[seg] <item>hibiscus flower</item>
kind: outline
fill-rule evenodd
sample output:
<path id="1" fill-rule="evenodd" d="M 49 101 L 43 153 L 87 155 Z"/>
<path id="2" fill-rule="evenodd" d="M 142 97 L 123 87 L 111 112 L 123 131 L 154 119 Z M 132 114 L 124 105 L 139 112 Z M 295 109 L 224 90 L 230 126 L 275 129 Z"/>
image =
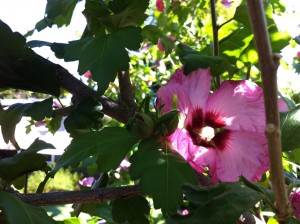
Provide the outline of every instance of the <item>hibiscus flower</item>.
<path id="1" fill-rule="evenodd" d="M 180 153 L 191 165 L 195 170 L 201 173 L 207 172 L 212 178 L 215 184 L 219 181 L 226 182 L 238 181 L 240 176 L 244 176 L 251 181 L 259 181 L 264 173 L 269 169 L 269 163 L 267 145 L 267 141 L 264 134 L 265 124 L 265 114 L 263 96 L 263 91 L 259 86 L 249 80 L 235 81 L 224 81 L 214 93 L 210 94 L 211 82 L 212 77 L 209 69 L 199 69 L 186 76 L 183 73 L 183 69 L 178 69 L 166 85 L 158 90 L 157 108 L 163 105 L 162 113 L 172 110 L 174 95 L 177 95 L 177 107 L 181 112 L 182 125 L 172 135 L 167 137 L 174 149 Z"/>
<path id="2" fill-rule="evenodd" d="M 290 198 L 290 203 L 293 210 L 294 214 L 296 217 L 296 218 L 300 220 L 300 188 L 299 188 L 295 189 L 295 190 L 291 192 L 290 196 L 289 200 Z"/>
<path id="3" fill-rule="evenodd" d="M 221 3 L 225 6 L 223 7 L 227 8 L 231 7 L 231 5 L 233 1 L 226 0 L 222 0 Z"/>
<path id="4" fill-rule="evenodd" d="M 156 7 L 157 11 L 163 12 L 165 8 L 163 0 L 156 0 Z"/>

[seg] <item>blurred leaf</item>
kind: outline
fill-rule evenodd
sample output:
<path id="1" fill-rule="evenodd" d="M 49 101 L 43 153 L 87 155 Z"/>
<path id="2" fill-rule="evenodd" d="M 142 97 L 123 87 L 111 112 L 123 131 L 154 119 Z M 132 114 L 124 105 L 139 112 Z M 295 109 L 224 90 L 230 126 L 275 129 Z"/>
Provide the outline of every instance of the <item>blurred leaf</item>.
<path id="1" fill-rule="evenodd" d="M 15 130 L 16 126 L 20 121 L 23 115 L 24 116 L 28 116 L 35 120 L 40 121 L 44 119 L 46 117 L 51 117 L 52 113 L 52 102 L 53 100 L 54 99 L 50 98 L 40 102 L 38 102 L 23 104 L 19 103 L 11 105 L 9 108 L 1 112 L 0 113 L 0 122 L 3 138 L 6 144 L 10 141 L 18 150 L 20 148 L 19 147 L 15 139 Z"/>
<path id="2" fill-rule="evenodd" d="M 300 148 L 300 111 L 299 107 L 297 107 L 292 110 L 288 112 L 284 113 L 281 113 L 280 120 L 281 118 L 281 130 L 282 150 L 285 151 L 290 151 L 295 149 Z"/>
<path id="3" fill-rule="evenodd" d="M 294 38 L 294 39 L 297 44 L 300 45 L 300 35 L 299 35 Z"/>
<path id="4" fill-rule="evenodd" d="M 1 191 L 0 194 L 0 205 L 2 212 L 4 215 L 7 222 L 8 223 L 12 223 L 33 224 L 41 224 L 39 223 L 48 224 L 54 224 L 56 223 L 53 219 L 48 216 L 45 210 L 39 207 L 33 206 L 25 203 L 15 196 L 9 193 L 8 193 Z"/>
<path id="5" fill-rule="evenodd" d="M 187 185 L 187 184 L 183 186 L 183 192 L 190 204 L 189 214 L 185 216 L 176 215 L 171 218 L 169 223 L 188 224 L 205 224 L 209 223 L 220 224 L 235 223 L 243 212 L 249 209 L 257 203 L 261 198 L 261 194 L 253 190 L 238 182 L 232 183 L 221 183 L 215 186 L 203 187 L 191 185 Z"/>
<path id="6" fill-rule="evenodd" d="M 67 218 L 62 221 L 59 221 L 56 223 L 61 224 L 82 224 L 82 222 L 80 218 L 74 217 L 69 217 L 71 218 Z"/>
<path id="7" fill-rule="evenodd" d="M 12 157 L 6 158 L 0 160 L 0 178 L 4 179 L 7 183 L 9 183 L 19 177 L 25 174 L 38 170 L 42 170 L 47 166 L 46 159 L 47 161 L 47 157 L 44 155 L 36 153 L 43 149 L 55 148 L 54 147 L 54 146 L 38 139 L 36 139 L 29 147 L 28 149 L 21 152 Z"/>
<path id="8" fill-rule="evenodd" d="M 26 39 L 20 34 L 11 30 L 7 25 L 0 20 L 0 77 L 1 81 L 0 84 L 0 88 L 11 88 L 27 90 L 49 94 L 59 97 L 60 93 L 60 89 L 56 72 L 55 68 L 44 59 L 38 55 L 30 49 L 25 46 Z"/>
<path id="9" fill-rule="evenodd" d="M 116 169 L 131 148 L 136 142 L 137 138 L 130 134 L 125 128 L 117 127 L 108 127 L 99 131 L 95 131 L 84 134 L 77 138 L 74 138 L 71 143 L 67 148 L 63 155 L 58 160 L 55 167 L 49 176 L 53 176 L 57 171 L 63 167 L 68 166 L 74 166 L 80 163 L 84 159 L 94 155 L 98 156 L 98 167 L 101 172 L 107 172 L 112 169 Z"/>
<path id="10" fill-rule="evenodd" d="M 194 171 L 186 161 L 178 154 L 174 151 L 168 152 L 162 139 L 156 139 L 150 138 L 142 141 L 139 145 L 138 151 L 135 152 L 130 158 L 131 165 L 129 171 L 131 178 L 134 180 L 140 179 L 139 184 L 142 193 L 149 194 L 153 197 L 154 205 L 155 209 L 161 208 L 163 212 L 176 212 L 178 205 L 182 202 L 183 196 L 180 187 L 185 183 L 197 184 L 197 178 Z"/>
<path id="11" fill-rule="evenodd" d="M 113 219 L 118 223 L 125 223 L 127 220 L 129 224 L 146 224 L 150 223 L 148 219 L 147 220 L 147 215 L 149 215 L 150 209 L 150 207 L 148 201 L 142 196 L 138 195 L 127 199 L 122 199 L 124 198 L 117 199 L 113 202 L 112 213 Z"/>
<path id="12" fill-rule="evenodd" d="M 40 31 L 47 27 L 51 27 L 55 24 L 59 27 L 61 27 L 65 25 L 69 25 L 71 20 L 74 9 L 78 1 L 79 0 L 47 0 L 47 3 L 45 13 L 45 18 L 40 21 L 37 23 L 35 28 L 39 31 Z"/>
<path id="13" fill-rule="evenodd" d="M 294 63 L 293 66 L 295 70 L 295 72 L 299 74 L 300 72 L 300 64 L 298 63 Z"/>
<path id="14" fill-rule="evenodd" d="M 103 125 L 102 123 L 103 113 L 101 112 L 102 108 L 101 104 L 97 100 L 90 96 L 89 96 L 85 98 L 76 106 L 76 108 L 75 109 L 71 111 L 67 117 L 64 122 L 64 125 L 66 129 L 66 131 L 70 133 L 73 137 L 80 134 L 95 130 L 99 130 Z"/>
<path id="15" fill-rule="evenodd" d="M 300 224 L 300 221 L 293 217 L 289 217 L 286 222 L 286 224 Z"/>

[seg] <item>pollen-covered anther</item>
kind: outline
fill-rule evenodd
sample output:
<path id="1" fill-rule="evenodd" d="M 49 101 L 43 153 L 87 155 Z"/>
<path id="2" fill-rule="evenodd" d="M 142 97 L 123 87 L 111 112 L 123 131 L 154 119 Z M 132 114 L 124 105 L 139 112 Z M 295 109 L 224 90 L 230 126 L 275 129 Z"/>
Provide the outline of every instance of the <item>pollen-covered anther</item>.
<path id="1" fill-rule="evenodd" d="M 215 134 L 215 130 L 211 127 L 208 126 L 204 127 L 201 129 L 199 134 L 201 138 L 202 139 L 206 142 L 209 142 L 214 138 Z"/>

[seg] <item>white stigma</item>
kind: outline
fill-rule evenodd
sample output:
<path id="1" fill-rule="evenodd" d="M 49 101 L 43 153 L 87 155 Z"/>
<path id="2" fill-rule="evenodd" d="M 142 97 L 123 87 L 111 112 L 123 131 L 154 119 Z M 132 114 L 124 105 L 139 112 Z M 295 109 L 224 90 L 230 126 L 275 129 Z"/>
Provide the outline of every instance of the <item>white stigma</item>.
<path id="1" fill-rule="evenodd" d="M 215 132 L 213 128 L 212 127 L 206 126 L 207 127 L 203 127 L 200 132 L 200 135 L 201 139 L 202 139 L 207 142 L 210 142 L 213 138 L 215 136 Z"/>

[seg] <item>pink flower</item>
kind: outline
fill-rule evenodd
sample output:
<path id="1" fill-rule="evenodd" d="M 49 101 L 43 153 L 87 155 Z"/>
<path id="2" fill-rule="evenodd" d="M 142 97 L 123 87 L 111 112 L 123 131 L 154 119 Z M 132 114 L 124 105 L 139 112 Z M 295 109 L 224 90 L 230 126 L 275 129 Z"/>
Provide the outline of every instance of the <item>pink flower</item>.
<path id="1" fill-rule="evenodd" d="M 157 11 L 163 12 L 165 8 L 163 0 L 156 0 L 156 7 Z"/>
<path id="2" fill-rule="evenodd" d="M 167 112 L 172 108 L 174 95 L 177 94 L 177 106 L 180 111 L 183 121 L 181 129 L 177 129 L 172 135 L 166 138 L 171 142 L 173 149 L 178 151 L 191 165 L 198 172 L 208 172 L 216 184 L 219 181 L 238 181 L 240 176 L 244 176 L 251 181 L 256 181 L 260 180 L 262 175 L 269 169 L 269 163 L 267 145 L 266 139 L 264 134 L 265 124 L 265 114 L 262 89 L 253 82 L 244 80 L 240 81 L 224 81 L 218 89 L 212 94 L 210 94 L 211 78 L 210 69 L 199 69 L 191 73 L 187 77 L 183 73 L 183 69 L 178 69 L 166 85 L 158 90 L 158 96 L 157 107 L 164 105 L 163 112 Z"/>
<path id="3" fill-rule="evenodd" d="M 289 196 L 291 206 L 294 212 L 296 218 L 300 220 L 300 188 L 297 188 L 297 189 L 291 192 L 290 197 Z"/>
<path id="4" fill-rule="evenodd" d="M 92 186 L 95 179 L 94 177 L 86 177 L 81 180 L 79 180 L 79 184 L 83 186 L 90 187 Z"/>
<path id="5" fill-rule="evenodd" d="M 157 45 L 158 49 L 161 51 L 166 51 L 166 49 L 162 46 L 162 42 L 161 39 L 159 39 Z M 174 36 L 170 35 L 168 35 L 168 38 L 174 42 L 176 41 L 176 38 Z"/>
<path id="6" fill-rule="evenodd" d="M 83 77 L 90 78 L 91 77 L 91 73 L 92 72 L 88 71 L 82 75 L 85 76 Z"/>
<path id="7" fill-rule="evenodd" d="M 226 0 L 222 0 L 221 3 L 226 7 L 224 8 L 228 8 L 232 6 L 231 5 L 233 1 Z"/>
<path id="8" fill-rule="evenodd" d="M 296 53 L 298 54 L 296 55 L 299 59 L 300 57 L 300 51 Z"/>

